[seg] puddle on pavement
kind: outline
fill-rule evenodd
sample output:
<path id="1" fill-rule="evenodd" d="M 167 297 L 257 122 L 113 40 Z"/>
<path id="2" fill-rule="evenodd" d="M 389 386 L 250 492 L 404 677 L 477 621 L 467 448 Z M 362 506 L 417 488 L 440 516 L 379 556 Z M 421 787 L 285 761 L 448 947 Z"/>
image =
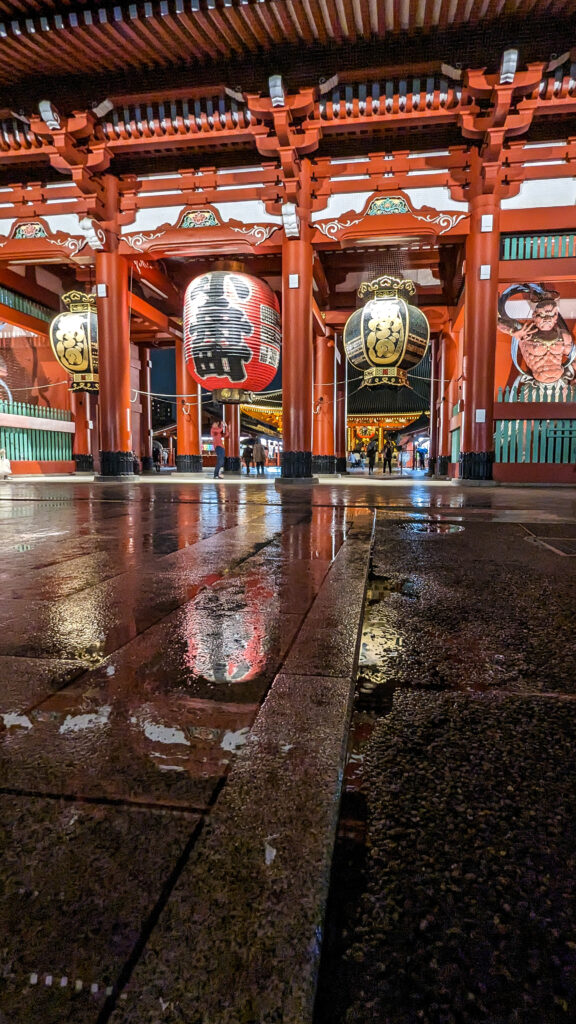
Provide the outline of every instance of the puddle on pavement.
<path id="1" fill-rule="evenodd" d="M 402 529 L 410 533 L 427 534 L 450 534 L 463 532 L 465 526 L 450 523 L 438 522 L 408 522 L 400 524 Z"/>

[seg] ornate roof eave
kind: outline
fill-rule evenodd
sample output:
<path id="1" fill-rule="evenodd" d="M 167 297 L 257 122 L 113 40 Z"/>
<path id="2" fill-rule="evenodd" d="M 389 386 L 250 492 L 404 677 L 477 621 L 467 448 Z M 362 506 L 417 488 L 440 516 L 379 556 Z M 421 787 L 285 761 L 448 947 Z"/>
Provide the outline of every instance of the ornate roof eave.
<path id="1" fill-rule="evenodd" d="M 122 236 L 119 248 L 121 254 L 133 256 L 136 251 L 146 258 L 158 258 L 166 256 L 205 256 L 208 250 L 213 255 L 245 254 L 252 255 L 255 250 L 265 252 L 269 238 L 280 228 L 275 224 L 243 224 L 239 221 L 232 220 L 210 227 L 185 228 L 166 223 L 151 231 L 131 232 L 129 228 Z"/>
<path id="2" fill-rule="evenodd" d="M 392 239 L 417 234 L 435 239 L 441 235 L 451 238 L 465 236 L 469 229 L 469 220 L 466 207 L 460 211 L 441 211 L 425 206 L 417 210 L 412 205 L 407 195 L 396 192 L 370 196 L 360 214 L 351 210 L 334 219 L 316 220 L 314 224 L 314 243 L 320 246 L 328 241 L 332 243 L 338 242 L 343 246 L 369 242 L 375 236 L 381 241 L 388 237 Z"/>

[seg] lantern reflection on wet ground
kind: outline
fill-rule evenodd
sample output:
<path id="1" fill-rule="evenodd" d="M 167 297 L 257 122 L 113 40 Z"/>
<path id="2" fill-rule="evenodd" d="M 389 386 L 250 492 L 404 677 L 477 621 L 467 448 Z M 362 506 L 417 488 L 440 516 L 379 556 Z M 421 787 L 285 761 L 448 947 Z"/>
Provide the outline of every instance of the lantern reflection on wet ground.
<path id="1" fill-rule="evenodd" d="M 246 742 L 255 719 L 266 716 L 278 687 L 278 672 L 304 635 L 312 637 L 301 665 L 317 655 L 315 644 L 322 626 L 314 614 L 327 592 L 343 591 L 343 607 L 348 609 L 351 572 L 331 563 L 347 535 L 377 507 L 381 527 L 396 522 L 370 595 L 379 601 L 381 638 L 375 653 L 397 677 L 403 666 L 406 680 L 414 678 L 414 651 L 423 651 L 437 637 L 436 663 L 457 673 L 481 665 L 487 634 L 477 616 L 463 617 L 444 581 L 441 547 L 466 542 L 472 521 L 493 532 L 513 530 L 515 543 L 526 550 L 532 569 L 539 550 L 524 541 L 525 531 L 509 520 L 546 523 L 551 531 L 564 514 L 573 517 L 573 499 L 568 492 L 471 491 L 424 484 L 386 487 L 332 483 L 294 494 L 278 494 L 272 485 L 259 489 L 175 484 L 161 486 L 15 485 L 9 500 L 0 500 L 3 588 L 0 600 L 0 777 L 2 812 L 11 827 L 3 830 L 2 910 L 9 970 L 3 980 L 2 1011 L 14 1020 L 92 1022 L 102 1015 L 106 993 L 140 953 L 143 922 L 159 935 L 177 865 L 191 867 L 199 847 L 187 861 L 202 825 L 236 784 L 226 776 L 253 745 Z M 183 955 L 189 972 L 190 908 L 199 890 L 173 891 L 170 901 L 182 908 L 186 923 L 161 940 L 171 965 Z M 257 885 L 286 863 L 273 829 L 258 835 Z M 425 630 L 420 592 L 423 544 L 437 575 Z M 330 662 L 314 681 L 319 724 L 325 715 L 324 700 L 336 682 Z M 296 787 L 307 774 L 317 780 L 313 743 L 301 742 L 301 774 L 293 773 Z M 194 645 L 215 614 L 207 595 L 216 592 L 219 614 L 212 645 L 201 651 Z M 455 635 L 437 635 L 439 610 L 452 606 Z M 441 526 L 466 524 L 465 531 L 418 533 L 401 525 Z M 137 980 L 128 997 L 137 1020 L 144 987 Z M 366 706 L 385 697 L 379 682 L 360 696 Z M 337 658 L 342 634 L 332 633 L 322 650 Z M 409 547 L 410 569 L 399 567 L 400 546 Z M 514 568 L 518 595 L 530 576 Z M 282 748 L 281 758 L 292 757 L 302 738 L 298 732 L 292 749 Z M 270 798 L 270 808 L 287 801 L 283 790 Z M 565 587 L 564 558 L 554 580 Z M 509 611 L 509 587 L 496 592 Z M 284 731 L 298 702 L 285 707 Z M 475 595 L 475 565 L 469 567 L 470 591 Z M 19 550 L 23 524 L 30 548 Z M 554 661 L 558 675 L 565 665 L 564 653 Z M 360 750 L 350 770 L 358 778 Z M 490 574 L 498 563 L 490 554 Z"/>

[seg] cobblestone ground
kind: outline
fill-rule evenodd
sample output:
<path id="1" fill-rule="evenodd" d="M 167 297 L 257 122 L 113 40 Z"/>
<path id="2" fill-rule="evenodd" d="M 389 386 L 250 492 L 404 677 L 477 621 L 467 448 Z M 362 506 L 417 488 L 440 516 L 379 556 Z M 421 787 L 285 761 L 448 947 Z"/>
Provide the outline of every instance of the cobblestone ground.
<path id="1" fill-rule="evenodd" d="M 530 1024 L 568 1021 L 576 1018 L 575 785 L 576 720 L 574 639 L 576 524 L 568 511 L 564 521 L 480 522 L 465 511 L 458 521 L 378 521 L 364 626 L 351 746 L 316 1024 L 466 1024 Z"/>

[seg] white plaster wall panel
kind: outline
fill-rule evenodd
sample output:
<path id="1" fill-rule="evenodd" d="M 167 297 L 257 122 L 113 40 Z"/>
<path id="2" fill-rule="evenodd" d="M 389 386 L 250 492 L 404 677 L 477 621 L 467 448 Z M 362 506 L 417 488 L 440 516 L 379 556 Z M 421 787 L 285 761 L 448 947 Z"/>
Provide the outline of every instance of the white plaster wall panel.
<path id="1" fill-rule="evenodd" d="M 352 193 L 334 195 L 329 197 L 327 205 L 324 209 L 312 213 L 311 218 L 312 222 L 337 218 L 343 214 L 352 211 L 360 213 L 364 208 L 372 194 L 365 192 Z"/>
<path id="2" fill-rule="evenodd" d="M 521 320 L 530 318 L 532 314 L 532 307 L 527 300 L 521 299 L 512 299 L 507 301 L 506 306 L 506 312 L 511 318 Z M 558 302 L 558 307 L 561 314 L 566 320 L 571 320 L 576 318 L 576 299 L 568 298 L 561 298 Z"/>
<path id="3" fill-rule="evenodd" d="M 282 217 L 268 213 L 262 200 L 240 200 L 237 202 L 216 202 L 212 204 L 213 208 L 217 210 L 224 222 L 233 219 L 245 224 L 268 223 L 282 225 Z"/>
<path id="4" fill-rule="evenodd" d="M 42 219 L 47 225 L 50 231 L 55 235 L 63 234 L 68 235 L 82 235 L 83 233 L 80 227 L 80 220 L 77 214 L 69 213 L 71 214 L 54 214 L 42 215 Z"/>
<path id="5" fill-rule="evenodd" d="M 176 225 L 186 207 L 182 206 L 167 207 L 162 206 L 139 209 L 136 213 L 135 219 L 132 223 L 123 225 L 121 229 L 121 235 L 127 235 L 144 231 L 150 231 L 164 224 Z"/>
<path id="6" fill-rule="evenodd" d="M 576 204 L 576 178 L 559 178 L 528 181 L 522 183 L 518 195 L 504 200 L 501 205 L 503 210 L 516 210 L 537 208 L 570 206 Z"/>
<path id="7" fill-rule="evenodd" d="M 415 210 L 424 206 L 440 211 L 454 210 L 466 214 L 468 210 L 468 203 L 453 200 L 447 187 L 436 186 L 428 188 L 408 188 L 397 190 L 394 194 L 406 196 Z M 360 213 L 375 194 L 357 191 L 345 194 L 340 194 L 329 197 L 326 208 L 312 214 L 312 222 L 337 218 L 346 213 L 352 211 Z"/>
<path id="8" fill-rule="evenodd" d="M 468 213 L 468 203 L 455 200 L 452 197 L 449 188 L 442 186 L 434 186 L 430 188 L 406 188 L 401 191 L 408 197 L 413 207 L 419 209 L 424 206 L 430 207 L 439 211 L 445 211 L 454 210 L 464 213 Z"/>

